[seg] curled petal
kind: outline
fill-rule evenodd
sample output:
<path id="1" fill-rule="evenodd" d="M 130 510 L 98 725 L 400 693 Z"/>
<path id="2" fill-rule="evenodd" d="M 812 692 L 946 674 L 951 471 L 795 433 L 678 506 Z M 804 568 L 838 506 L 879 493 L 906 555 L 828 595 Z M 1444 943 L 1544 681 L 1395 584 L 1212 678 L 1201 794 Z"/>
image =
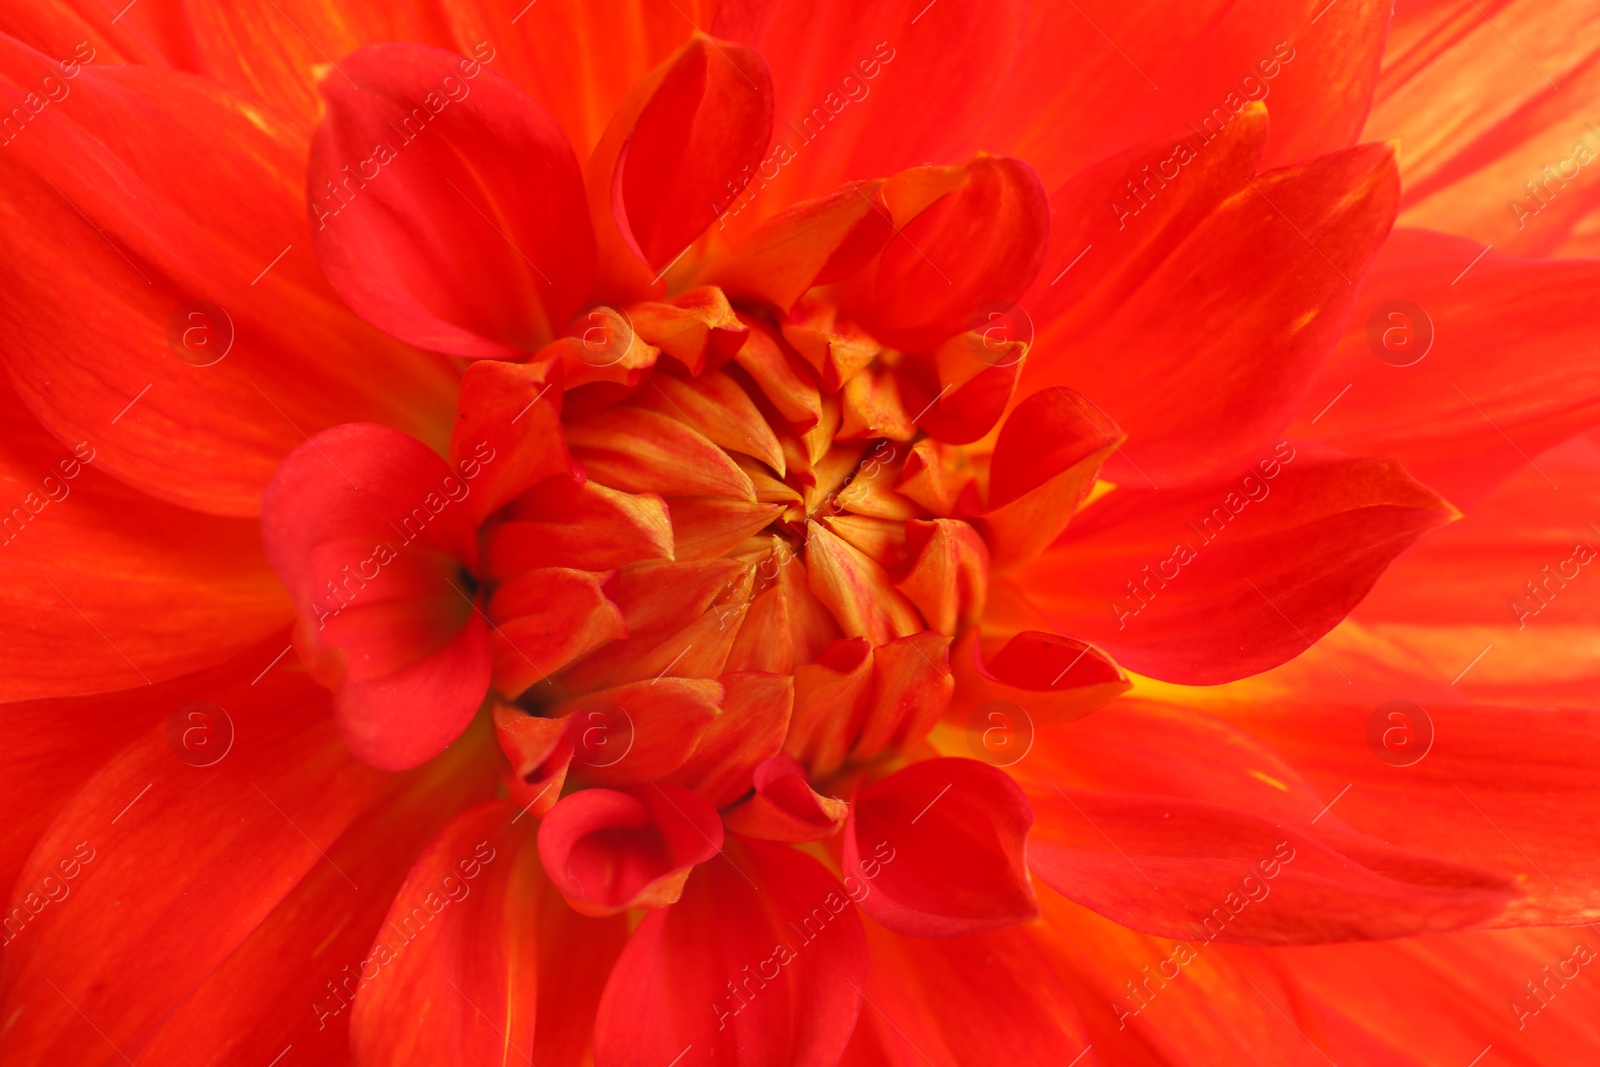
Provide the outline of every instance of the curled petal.
<path id="1" fill-rule="evenodd" d="M 873 686 L 857 723 L 852 721 L 855 735 L 852 751 L 853 758 L 866 762 L 890 749 L 919 741 L 947 709 L 955 682 L 949 667 L 950 638 L 944 633 L 929 630 L 890 641 L 872 650 Z"/>
<path id="2" fill-rule="evenodd" d="M 725 820 L 729 830 L 746 836 L 781 842 L 811 841 L 830 837 L 843 827 L 850 806 L 845 801 L 816 793 L 807 780 L 805 770 L 792 756 L 782 752 L 758 764 L 753 775 L 754 795 L 727 814 Z"/>
<path id="3" fill-rule="evenodd" d="M 966 166 L 967 183 L 934 203 L 903 228 L 885 250 L 875 275 L 872 328 L 884 342 L 906 350 L 926 349 L 970 327 L 973 314 L 988 305 L 1007 306 L 1029 288 L 1043 261 L 1050 232 L 1047 193 L 1030 165 L 1017 159 L 982 157 Z"/>
<path id="4" fill-rule="evenodd" d="M 866 638 L 839 639 L 830 645 L 814 660 L 794 667 L 795 705 L 784 750 L 806 764 L 819 777 L 831 774 L 843 762 L 855 737 L 855 732 L 869 696 L 873 678 L 873 648 Z"/>
<path id="5" fill-rule="evenodd" d="M 675 359 L 696 376 L 731 359 L 743 345 L 749 330 L 737 317 L 723 292 L 715 287 L 700 287 L 675 294 L 661 301 L 649 301 L 629 305 L 626 310 L 638 339 Z"/>
<path id="6" fill-rule="evenodd" d="M 909 411 L 919 412 L 916 424 L 936 441 L 954 444 L 972 443 L 984 437 L 1001 418 L 1013 395 L 1025 361 L 1027 346 L 1020 341 L 1003 340 L 980 331 L 963 331 L 944 341 L 933 352 L 911 355 L 897 368 L 901 403 Z"/>
<path id="7" fill-rule="evenodd" d="M 347 682 L 338 692 L 337 705 L 341 735 L 354 753 L 376 766 L 393 771 L 418 765 L 438 754 L 466 729 L 487 691 L 492 665 L 487 629 L 480 615 L 473 614 L 450 643 L 406 667 L 377 679 Z"/>
<path id="8" fill-rule="evenodd" d="M 1024 860 L 1024 846 L 1034 815 L 1026 795 L 1006 773 L 976 760 L 944 758 L 918 762 L 862 789 L 856 796 L 845 828 L 844 872 L 871 888 L 860 904 L 872 918 L 898 932 L 927 937 L 956 937 L 992 930 L 1034 919 L 1039 912 Z"/>
<path id="9" fill-rule="evenodd" d="M 631 785 L 656 781 L 684 764 L 719 714 L 724 691 L 719 681 L 701 678 L 667 677 L 587 693 L 554 707 L 550 714 L 571 717 L 569 732 L 576 750 L 576 773 L 587 781 L 608 785 Z"/>
<path id="10" fill-rule="evenodd" d="M 322 432 L 287 457 L 263 495 L 262 534 L 268 561 L 286 585 L 299 613 L 295 643 L 315 675 L 337 690 L 340 730 L 358 756 L 387 770 L 413 766 L 437 754 L 463 730 L 487 693 L 491 664 L 488 631 L 464 585 L 478 555 L 473 520 L 461 491 L 466 485 L 443 460 L 414 439 L 387 427 L 353 424 Z"/>
<path id="11" fill-rule="evenodd" d="M 704 650 L 688 647 L 697 641 L 723 646 L 736 630 L 725 622 L 717 606 L 730 587 L 738 588 L 748 581 L 752 567 L 729 558 L 677 561 L 648 560 L 620 569 L 605 594 L 622 610 L 630 640 L 599 649 L 568 669 L 562 678 L 563 687 L 573 693 L 645 679 L 656 679 L 676 656 L 683 656 L 681 663 L 696 661 L 701 668 L 715 666 L 701 659 Z M 707 671 L 674 671 L 682 678 L 715 678 L 721 667 Z M 649 664 L 660 656 L 662 660 L 652 668 Z"/>
<path id="12" fill-rule="evenodd" d="M 716 855 L 722 846 L 723 827 L 715 809 L 698 795 L 676 786 L 654 784 L 627 792 L 605 789 L 584 789 L 562 798 L 539 825 L 538 852 L 548 876 L 575 909 L 587 915 L 605 915 L 636 907 L 660 908 L 677 901 L 692 868 Z"/>
<path id="13" fill-rule="evenodd" d="M 975 503 L 979 498 L 972 480 L 975 473 L 966 450 L 925 438 L 911 447 L 895 485 L 897 491 L 934 515 L 948 517 L 956 515 L 964 498 L 969 496 Z M 975 506 L 968 511 L 982 510 Z"/>
<path id="14" fill-rule="evenodd" d="M 991 464 L 988 506 L 979 523 L 999 568 L 1015 567 L 1036 556 L 1061 533 L 1093 485 L 1102 465 L 1125 437 L 1112 420 L 1076 391 L 1054 387 L 1034 393 L 1018 405 L 1002 427 Z"/>
<path id="15" fill-rule="evenodd" d="M 949 716 L 959 721 L 991 701 L 1001 700 L 1020 706 L 1036 726 L 1057 725 L 1089 714 L 1132 686 L 1126 675 L 1110 657 L 1080 639 L 1028 630 L 1013 636 L 986 658 L 979 628 L 974 627 L 962 635 L 951 655 L 956 685 Z"/>
<path id="16" fill-rule="evenodd" d="M 850 183 L 829 195 L 793 205 L 764 222 L 713 263 L 706 279 L 734 296 L 762 299 L 787 313 L 811 286 L 828 284 L 855 272 L 881 250 L 894 233 L 894 223 L 879 195 L 881 180 Z"/>
<path id="17" fill-rule="evenodd" d="M 639 82 L 617 110 L 586 168 L 589 209 L 596 221 L 601 258 L 600 295 L 635 299 L 661 291 L 660 275 L 738 194 L 734 184 L 744 169 L 758 164 L 772 134 L 772 82 L 760 54 L 744 46 L 697 35 Z"/>
<path id="18" fill-rule="evenodd" d="M 565 717 L 553 718 L 530 715 L 512 705 L 497 702 L 492 709 L 496 740 L 507 762 L 502 769 L 502 778 L 512 799 L 524 810 L 536 817 L 541 817 L 551 809 L 559 798 L 575 749 L 569 734 L 570 721 Z"/>

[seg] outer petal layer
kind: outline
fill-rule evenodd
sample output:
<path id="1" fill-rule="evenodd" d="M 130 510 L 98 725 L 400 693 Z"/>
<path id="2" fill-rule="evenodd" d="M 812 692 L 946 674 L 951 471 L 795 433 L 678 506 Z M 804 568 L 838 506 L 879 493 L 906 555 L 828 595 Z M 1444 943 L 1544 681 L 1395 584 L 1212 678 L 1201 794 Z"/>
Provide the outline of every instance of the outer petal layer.
<path id="1" fill-rule="evenodd" d="M 15 1021 L 0 1038 L 0 1056 L 21 1062 L 57 1060 L 84 1064 L 121 1062 L 118 1047 L 135 1055 L 167 1012 L 200 984 L 314 866 L 328 862 L 321 853 L 382 790 L 383 775 L 352 760 L 335 735 L 326 699 L 304 679 L 283 672 L 261 681 L 267 692 L 228 709 L 236 734 L 227 758 L 199 769 L 174 757 L 162 722 L 103 768 L 56 817 L 21 874 L 15 906 L 33 911 L 27 895 L 70 859 L 80 866 L 67 900 L 42 912 L 5 953 L 6 1017 Z M 105 1039 L 94 1038 L 81 1010 Z"/>
<path id="2" fill-rule="evenodd" d="M 648 914 L 635 931 L 608 982 L 596 1023 L 595 1062 L 622 1067 L 648 1067 L 678 1058 L 687 1067 L 704 1064 L 744 1067 L 825 1067 L 836 1063 L 856 1023 L 867 973 L 867 949 L 860 921 L 843 887 L 814 860 L 787 847 L 748 842 L 722 859 L 699 867 L 676 906 Z"/>
<path id="3" fill-rule="evenodd" d="M 1592 355 L 1600 341 L 1600 326 L 1591 303 L 1575 297 L 1600 291 L 1600 262 L 1523 262 L 1442 234 L 1402 229 L 1389 240 L 1363 285 L 1347 328 L 1293 429 L 1350 451 L 1383 453 L 1401 461 L 1413 475 L 1461 507 L 1473 506 L 1503 478 L 1548 447 L 1600 421 L 1600 363 Z"/>
<path id="4" fill-rule="evenodd" d="M 209 666 L 283 625 L 289 608 L 261 555 L 256 522 L 200 514 L 154 499 L 97 469 L 103 456 L 91 440 L 64 446 L 38 426 L 10 390 L 0 386 L 0 491 L 10 508 L 0 516 L 0 686 L 0 699 L 11 700 L 106 691 L 165 681 Z"/>
<path id="5" fill-rule="evenodd" d="M 543 884 L 531 821 L 517 827 L 518 804 L 499 800 L 465 811 L 438 835 L 416 863 L 395 898 L 372 951 L 380 974 L 354 1003 L 351 1043 L 361 1064 L 376 1067 L 411 1063 L 468 1064 L 531 1055 L 538 983 L 537 902 Z"/>
<path id="6" fill-rule="evenodd" d="M 7 251 L 0 259 L 0 316 L 6 339 L 0 350 L 21 398 L 49 432 L 64 442 L 90 441 L 106 471 L 154 496 L 213 514 L 254 516 L 263 487 L 280 460 L 309 433 L 357 418 L 384 422 L 441 445 L 449 423 L 451 370 L 434 358 L 388 340 L 349 314 L 312 260 L 304 213 L 302 141 L 276 117 L 211 82 L 158 70 L 86 64 L 70 82 L 70 102 L 49 107 L 0 157 L 7 194 L 0 211 Z M 0 41 L 0 89 L 18 99 L 60 68 L 7 39 Z"/>

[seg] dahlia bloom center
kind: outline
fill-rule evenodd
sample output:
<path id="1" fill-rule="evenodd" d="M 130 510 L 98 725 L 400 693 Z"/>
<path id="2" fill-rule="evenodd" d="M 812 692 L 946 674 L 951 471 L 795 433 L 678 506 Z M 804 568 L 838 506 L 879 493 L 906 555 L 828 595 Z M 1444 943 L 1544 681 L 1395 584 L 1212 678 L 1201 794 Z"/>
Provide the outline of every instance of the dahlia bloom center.
<path id="1" fill-rule="evenodd" d="M 935 514 L 950 505 L 900 483 L 908 463 L 926 462 L 934 442 L 920 440 L 892 379 L 898 356 L 817 300 L 804 318 L 778 325 L 769 318 L 732 313 L 720 291 L 690 294 L 720 318 L 727 361 L 694 374 L 663 369 L 617 389 L 632 390 L 624 401 L 591 413 L 571 402 L 562 419 L 563 436 L 585 480 L 549 483 L 521 499 L 484 527 L 484 576 L 499 589 L 533 564 L 619 568 L 611 581 L 630 631 L 542 684 L 517 692 L 526 675 L 518 671 L 506 694 L 542 714 L 568 697 L 623 683 L 757 670 L 784 676 L 831 653 L 830 665 L 863 658 L 869 650 L 911 639 L 930 678 L 949 677 L 945 651 L 959 624 L 980 614 L 989 557 L 981 539 L 964 519 Z M 868 759 L 919 736 L 932 724 L 923 715 L 890 722 L 835 723 L 808 740 L 791 732 L 789 750 L 823 776 L 849 756 Z M 620 347 L 612 337 L 578 336 L 565 343 L 574 377 L 626 362 L 629 348 L 651 346 L 644 336 L 632 333 Z M 833 390 L 805 386 L 806 353 L 824 367 L 843 357 L 853 362 L 852 376 Z M 583 548 L 557 542 L 553 530 L 570 525 Z M 591 507 L 587 524 L 570 522 L 578 499 Z M 798 418 L 784 418 L 779 401 L 799 406 Z M 961 582 L 946 581 L 952 561 L 962 572 Z M 659 338 L 653 319 L 641 329 Z"/>

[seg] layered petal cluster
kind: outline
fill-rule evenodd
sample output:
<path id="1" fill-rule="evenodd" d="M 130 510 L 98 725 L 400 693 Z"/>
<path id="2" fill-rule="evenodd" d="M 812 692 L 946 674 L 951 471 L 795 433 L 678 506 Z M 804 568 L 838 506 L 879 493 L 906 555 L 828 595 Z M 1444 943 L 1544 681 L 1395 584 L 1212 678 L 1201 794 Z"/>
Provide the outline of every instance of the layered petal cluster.
<path id="1" fill-rule="evenodd" d="M 1478 27 L 1438 3 L 1122 5 L 541 2 L 144 4 L 102 17 L 64 2 L 0 8 L 0 92 L 18 99 L 4 132 L 4 407 L 9 607 L 0 662 L 5 920 L 0 1048 L 8 1062 L 733 1065 L 1313 1062 L 1551 1061 L 1597 1049 L 1588 932 L 1600 913 L 1592 813 L 1597 746 L 1591 594 L 1600 403 L 1585 194 L 1575 173 L 1512 213 L 1543 236 L 1510 239 L 1454 204 L 1550 138 L 1580 105 L 1535 91 L 1457 109 L 1461 70 L 1500 69 Z M 1562 79 L 1582 84 L 1599 37 L 1588 15 L 1503 4 L 1488 27 L 1526 26 Z"/>

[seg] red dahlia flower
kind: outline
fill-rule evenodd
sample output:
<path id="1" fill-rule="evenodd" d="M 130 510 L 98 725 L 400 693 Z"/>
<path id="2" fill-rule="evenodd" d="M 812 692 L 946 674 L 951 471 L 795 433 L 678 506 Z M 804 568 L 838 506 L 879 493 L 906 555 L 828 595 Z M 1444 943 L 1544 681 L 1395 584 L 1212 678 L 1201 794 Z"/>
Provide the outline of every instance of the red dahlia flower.
<path id="1" fill-rule="evenodd" d="M 1600 1049 L 1597 846 L 1600 470 L 1596 233 L 1600 233 L 1599 22 L 1590 5 L 1365 2 L 1148 4 L 886 3 L 267 0 L 32 1 L 0 4 L 3 124 L 6 638 L 0 650 L 5 915 L 0 1049 L 7 1064 L 681 1064 L 1584 1063 Z"/>

